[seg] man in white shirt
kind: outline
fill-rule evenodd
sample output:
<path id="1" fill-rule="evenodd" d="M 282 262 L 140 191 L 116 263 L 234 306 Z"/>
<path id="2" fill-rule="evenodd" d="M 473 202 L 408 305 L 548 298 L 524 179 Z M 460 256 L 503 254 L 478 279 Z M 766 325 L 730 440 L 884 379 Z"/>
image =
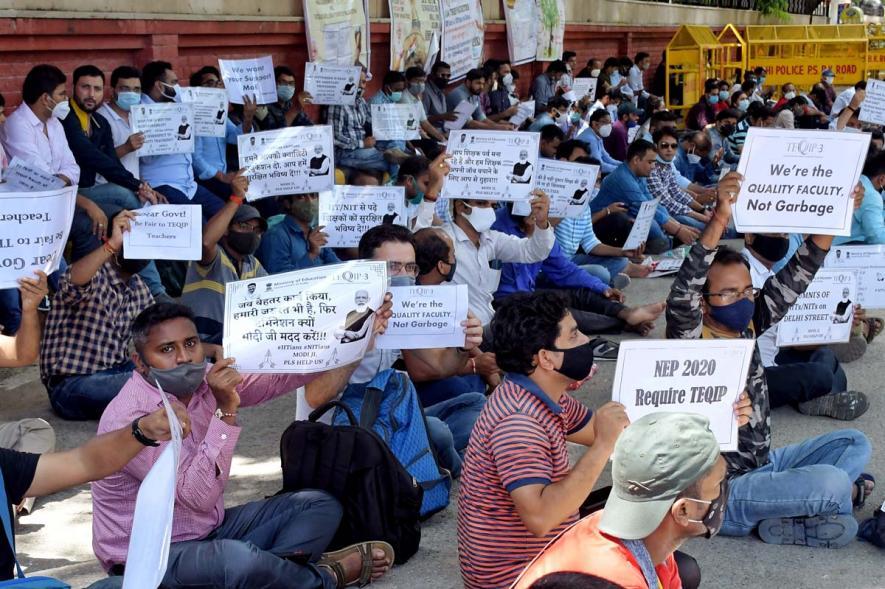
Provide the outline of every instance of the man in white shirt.
<path id="1" fill-rule="evenodd" d="M 757 343 L 768 384 L 771 406 L 795 405 L 802 414 L 831 417 L 842 420 L 852 420 L 863 414 L 868 408 L 868 398 L 861 392 L 847 390 L 847 378 L 832 350 L 827 347 L 777 348 L 777 323 L 761 334 L 757 334 Z M 754 289 L 760 289 L 774 273 L 771 268 L 787 254 L 789 247 L 789 238 L 784 234 L 748 234 L 744 236 L 746 246 L 742 253 L 748 264 Z"/>
<path id="2" fill-rule="evenodd" d="M 628 84 L 634 97 L 634 102 L 641 107 L 651 94 L 644 89 L 644 79 L 645 71 L 649 68 L 651 61 L 650 55 L 645 52 L 638 52 L 635 57 L 633 66 L 630 69 L 628 75 Z"/>
<path id="3" fill-rule="evenodd" d="M 496 219 L 492 201 L 468 199 L 453 201 L 453 222 L 443 227 L 455 244 L 456 269 L 452 283 L 469 285 L 469 308 L 486 326 L 493 316 L 492 300 L 500 281 L 500 270 L 492 268 L 491 264 L 496 262 L 529 263 L 540 262 L 547 258 L 555 242 L 555 234 L 548 220 L 549 196 L 537 190 L 531 202 L 531 215 L 536 225 L 536 229 L 529 238 L 521 238 L 490 230 Z"/>
<path id="4" fill-rule="evenodd" d="M 838 95 L 833 104 L 830 114 L 830 120 L 832 121 L 836 120 L 843 109 L 850 104 L 852 99 L 858 90 L 866 90 L 866 80 L 861 80 L 852 87 L 845 89 Z"/>
<path id="5" fill-rule="evenodd" d="M 144 143 L 144 133 L 132 133 L 129 118 L 130 107 L 141 103 L 141 90 L 140 71 L 130 66 L 120 66 L 113 71 L 111 76 L 112 100 L 102 105 L 98 111 L 110 124 L 117 155 L 124 167 L 136 178 L 140 178 L 139 158 L 136 152 Z M 100 177 L 95 183 L 103 183 L 107 181 Z"/>

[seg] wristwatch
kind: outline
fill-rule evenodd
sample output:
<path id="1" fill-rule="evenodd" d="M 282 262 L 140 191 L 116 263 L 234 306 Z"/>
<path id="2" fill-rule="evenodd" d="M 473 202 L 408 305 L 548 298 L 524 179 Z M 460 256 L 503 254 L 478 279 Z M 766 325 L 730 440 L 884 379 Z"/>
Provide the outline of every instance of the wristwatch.
<path id="1" fill-rule="evenodd" d="M 141 430 L 139 426 L 139 422 L 141 417 L 134 419 L 131 425 L 133 437 L 140 443 L 145 446 L 153 447 L 157 447 L 160 445 L 157 441 L 147 437 Z"/>
<path id="2" fill-rule="evenodd" d="M 215 415 L 218 419 L 222 419 L 226 417 L 237 417 L 238 413 L 236 412 L 231 413 L 227 413 L 223 412 L 220 408 L 216 409 L 214 416 Z"/>

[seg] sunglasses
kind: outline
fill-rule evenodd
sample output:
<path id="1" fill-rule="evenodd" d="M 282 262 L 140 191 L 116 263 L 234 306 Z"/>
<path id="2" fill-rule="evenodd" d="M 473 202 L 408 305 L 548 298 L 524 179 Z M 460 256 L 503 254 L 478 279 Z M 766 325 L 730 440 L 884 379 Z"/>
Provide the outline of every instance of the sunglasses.
<path id="1" fill-rule="evenodd" d="M 678 143 L 669 143 L 663 142 L 658 144 L 660 149 L 675 149 L 678 147 Z"/>

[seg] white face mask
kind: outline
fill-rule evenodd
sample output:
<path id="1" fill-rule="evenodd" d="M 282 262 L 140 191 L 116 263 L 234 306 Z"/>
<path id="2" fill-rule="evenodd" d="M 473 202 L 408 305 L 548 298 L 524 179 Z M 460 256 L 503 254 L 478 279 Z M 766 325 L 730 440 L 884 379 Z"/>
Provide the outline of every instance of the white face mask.
<path id="1" fill-rule="evenodd" d="M 612 124 L 608 124 L 601 126 L 599 129 L 599 133 L 600 137 L 605 138 L 609 137 L 612 131 Z"/>
<path id="2" fill-rule="evenodd" d="M 688 154 L 687 155 L 687 159 L 691 165 L 700 163 L 702 157 L 696 154 L 690 154 L 692 153 Z"/>
<path id="3" fill-rule="evenodd" d="M 854 133 L 858 133 L 862 132 L 861 129 L 847 126 L 843 128 L 844 133 L 845 132 Z"/>
<path id="4" fill-rule="evenodd" d="M 601 71 L 599 68 L 595 68 L 597 69 L 592 69 L 590 73 L 591 77 L 596 78 L 600 75 Z"/>
<path id="5" fill-rule="evenodd" d="M 504 86 L 511 87 L 513 86 L 513 77 L 511 73 L 508 73 L 503 76 L 501 80 Z"/>
<path id="6" fill-rule="evenodd" d="M 496 220 L 495 210 L 490 207 L 472 207 L 472 210 L 470 214 L 464 214 L 464 216 L 478 233 L 483 233 L 489 230 Z"/>
<path id="7" fill-rule="evenodd" d="M 783 97 L 787 100 L 791 100 L 796 97 L 796 92 L 794 91 L 789 91 L 791 92 L 786 92 Z"/>
<path id="8" fill-rule="evenodd" d="M 69 101 L 65 100 L 57 103 L 53 108 L 51 114 L 60 121 L 64 120 L 70 112 L 70 106 Z"/>

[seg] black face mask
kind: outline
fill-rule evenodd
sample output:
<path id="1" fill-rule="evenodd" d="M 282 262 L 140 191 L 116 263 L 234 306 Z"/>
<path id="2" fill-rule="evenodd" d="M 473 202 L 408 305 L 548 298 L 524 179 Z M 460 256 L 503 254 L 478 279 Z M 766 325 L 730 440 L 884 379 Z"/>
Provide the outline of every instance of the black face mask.
<path id="1" fill-rule="evenodd" d="M 732 135 L 736 130 L 736 126 L 732 124 L 724 124 L 720 129 L 720 134 L 724 137 L 728 137 Z"/>
<path id="2" fill-rule="evenodd" d="M 449 271 L 445 274 L 442 275 L 444 281 L 450 282 L 453 280 L 456 270 L 457 264 L 457 260 L 453 263 L 449 263 L 446 261 L 445 263 L 449 265 Z"/>
<path id="3" fill-rule="evenodd" d="M 767 260 L 771 262 L 776 262 L 782 259 L 787 253 L 789 249 L 789 239 L 782 237 L 758 234 L 755 238 L 751 246 L 754 251 Z"/>
<path id="4" fill-rule="evenodd" d="M 709 503 L 710 507 L 702 520 L 688 520 L 696 523 L 702 523 L 706 528 L 705 538 L 709 539 L 718 534 L 723 524 L 729 489 L 728 479 L 724 478 L 720 485 L 720 493 L 718 497 Z M 704 503 L 704 501 L 696 499 L 690 499 L 688 500 Z"/>
<path id="5" fill-rule="evenodd" d="M 572 348 L 565 349 L 551 348 L 551 351 L 562 352 L 563 356 L 562 365 L 556 371 L 573 381 L 579 382 L 587 378 L 591 372 L 594 358 L 592 341 L 585 344 Z"/>
<path id="6" fill-rule="evenodd" d="M 245 233 L 241 232 L 230 231 L 227 236 L 227 244 L 235 253 L 242 255 L 253 255 L 258 248 L 260 243 L 261 237 L 258 233 L 252 232 Z"/>

